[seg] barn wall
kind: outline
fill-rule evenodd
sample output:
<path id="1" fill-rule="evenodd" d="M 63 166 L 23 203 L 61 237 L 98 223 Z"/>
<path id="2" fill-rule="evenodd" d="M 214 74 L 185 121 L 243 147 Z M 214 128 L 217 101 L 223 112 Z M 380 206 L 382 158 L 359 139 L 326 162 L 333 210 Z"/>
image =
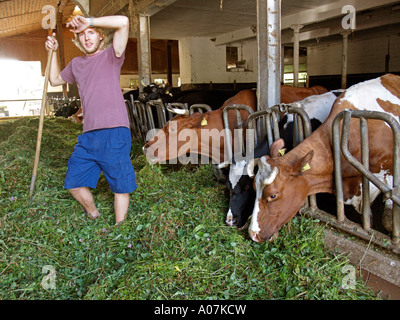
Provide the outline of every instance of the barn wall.
<path id="1" fill-rule="evenodd" d="M 182 85 L 194 84 L 222 83 L 227 84 L 236 82 L 239 83 L 252 83 L 256 82 L 257 76 L 257 70 L 256 63 L 257 59 L 256 52 L 256 41 L 252 40 L 244 41 L 239 44 L 243 53 L 243 59 L 247 61 L 247 71 L 231 72 L 226 70 L 226 45 L 216 46 L 209 38 L 203 37 L 188 37 L 179 40 L 179 47 L 180 67 L 181 81 Z"/>
<path id="2" fill-rule="evenodd" d="M 44 75 L 47 59 L 47 53 L 44 47 L 47 35 L 47 30 L 42 30 L 12 37 L 0 39 L 0 59 L 14 59 L 22 61 L 41 61 L 41 66 L 42 76 Z M 138 79 L 137 39 L 129 39 L 126 51 L 125 61 L 122 67 L 121 76 L 121 87 L 126 88 L 130 86 L 132 80 L 134 81 Z M 168 63 L 167 58 L 167 40 L 151 40 L 152 68 L 153 72 L 152 79 L 167 79 L 167 67 Z M 64 30 L 63 36 L 64 42 L 65 66 L 75 57 L 84 55 L 75 45 L 72 41 L 74 35 L 68 30 Z M 174 40 L 171 47 L 171 60 L 174 87 L 178 85 L 179 71 L 178 41 Z M 61 91 L 61 86 L 56 88 L 49 87 L 50 91 Z"/>
<path id="3" fill-rule="evenodd" d="M 385 72 L 385 57 L 387 53 L 388 45 L 388 37 L 364 40 L 351 41 L 350 35 L 348 46 L 348 74 L 379 73 Z M 342 43 L 312 47 L 308 48 L 307 57 L 307 70 L 309 76 L 336 75 L 341 75 Z M 389 72 L 396 72 L 400 71 L 400 38 L 398 35 L 390 37 L 390 59 Z"/>

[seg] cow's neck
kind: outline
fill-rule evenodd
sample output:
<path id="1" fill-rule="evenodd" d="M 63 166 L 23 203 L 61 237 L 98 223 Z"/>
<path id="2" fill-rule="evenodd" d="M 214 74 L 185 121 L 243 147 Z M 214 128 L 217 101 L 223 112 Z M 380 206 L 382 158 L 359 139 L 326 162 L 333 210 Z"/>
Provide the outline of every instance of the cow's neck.
<path id="1" fill-rule="evenodd" d="M 310 168 L 303 175 L 305 185 L 309 188 L 308 195 L 319 193 L 334 193 L 334 182 L 333 175 L 334 169 L 333 156 L 330 141 L 329 124 L 323 124 L 320 128 L 295 148 L 287 154 L 289 161 L 292 165 L 307 154 L 309 151 L 314 150 L 314 155 L 310 164 Z"/>
<path id="2" fill-rule="evenodd" d="M 215 163 L 219 163 L 224 162 L 229 160 L 225 148 L 226 138 L 225 134 L 225 130 L 223 122 L 223 107 L 214 111 L 205 113 L 202 118 L 206 120 L 207 124 L 201 127 L 200 130 L 199 140 L 200 144 L 200 150 L 197 151 L 198 154 L 211 158 Z M 236 117 L 230 116 L 228 121 L 232 139 L 232 148 L 234 145 L 234 137 L 235 139 L 234 131 L 236 123 Z M 244 118 L 242 115 L 242 119 Z"/>

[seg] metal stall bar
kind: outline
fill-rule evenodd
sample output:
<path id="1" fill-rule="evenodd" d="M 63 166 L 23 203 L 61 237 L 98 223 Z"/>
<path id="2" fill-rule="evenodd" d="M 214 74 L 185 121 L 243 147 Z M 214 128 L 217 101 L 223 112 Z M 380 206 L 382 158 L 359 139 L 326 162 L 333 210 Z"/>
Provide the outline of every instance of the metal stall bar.
<path id="1" fill-rule="evenodd" d="M 228 153 L 228 160 L 230 164 L 233 159 L 232 137 L 229 125 L 228 112 L 231 110 L 235 110 L 236 118 L 236 123 L 237 127 L 241 132 L 241 139 L 240 143 L 243 155 L 244 148 L 243 139 L 243 128 L 247 124 L 243 125 L 242 119 L 240 114 L 240 110 L 248 111 L 249 115 L 253 114 L 253 110 L 249 106 L 241 104 L 235 104 L 233 105 L 229 105 L 223 109 L 223 119 L 225 134 L 225 141 L 226 149 Z"/>
<path id="2" fill-rule="evenodd" d="M 131 103 L 129 100 L 125 99 L 125 104 L 127 109 L 129 121 L 130 126 L 131 136 L 132 139 L 135 138 L 136 133 L 133 112 L 133 108 Z"/>
<path id="3" fill-rule="evenodd" d="M 400 171 L 399 173 L 400 165 L 399 161 L 400 151 L 400 125 L 391 115 L 376 111 L 354 110 L 345 110 L 337 115 L 333 123 L 334 156 L 335 166 L 335 178 L 337 198 L 338 217 L 338 221 L 342 223 L 345 219 L 344 214 L 343 190 L 340 157 L 340 150 L 342 151 L 344 158 L 378 188 L 389 198 L 393 201 L 393 222 L 392 242 L 396 244 L 399 243 L 400 225 L 400 194 L 399 189 Z M 366 119 L 373 119 L 385 121 L 391 127 L 393 134 L 393 186 L 389 187 L 369 171 L 368 167 L 359 162 L 348 150 L 348 143 L 351 117 L 359 118 L 361 122 L 361 135 L 367 136 L 365 129 L 367 123 Z M 365 153 L 369 150 L 365 145 L 362 149 L 362 162 L 369 162 Z M 342 134 L 341 140 L 339 145 L 339 126 L 341 118 L 343 119 Z M 357 231 L 345 230 L 361 237 L 364 236 Z M 368 137 L 362 137 L 362 143 L 368 144 Z M 369 187 L 368 184 L 362 187 L 369 192 Z M 367 229 L 369 221 L 364 219 Z M 341 215 L 339 218 L 339 209 Z M 368 214 L 367 210 L 364 214 Z M 381 245 L 380 241 L 376 241 Z"/>
<path id="4" fill-rule="evenodd" d="M 134 109 L 137 113 L 137 117 L 142 138 L 145 140 L 146 140 L 146 136 L 148 131 L 149 131 L 147 124 L 147 119 L 146 114 L 145 105 L 139 101 L 135 100 L 134 103 Z"/>
<path id="5" fill-rule="evenodd" d="M 146 109 L 148 120 L 150 130 L 151 129 L 158 129 L 163 127 L 166 123 L 166 114 L 164 106 L 162 102 L 158 100 L 151 100 L 146 103 Z M 157 118 L 157 122 L 154 121 L 153 109 L 155 108 Z"/>
<path id="6" fill-rule="evenodd" d="M 212 109 L 209 105 L 205 104 L 192 104 L 189 109 L 189 113 L 190 115 L 194 113 L 194 112 L 198 112 L 203 113 L 205 110 L 205 112 L 209 112 L 213 110 Z"/>
<path id="7" fill-rule="evenodd" d="M 186 103 L 181 103 L 175 102 L 173 103 L 166 103 L 166 105 L 165 106 L 168 111 L 168 121 L 172 119 L 173 118 L 175 114 L 188 115 L 189 113 L 188 108 L 188 104 Z M 182 110 L 182 113 L 178 113 L 173 109 L 178 109 Z"/>
<path id="8" fill-rule="evenodd" d="M 140 118 L 138 112 L 136 103 L 140 103 L 139 101 L 135 101 L 133 96 L 131 93 L 130 98 L 132 117 L 132 121 L 135 133 L 139 139 L 144 140 L 145 137 L 143 135 L 141 129 L 141 125 Z"/>

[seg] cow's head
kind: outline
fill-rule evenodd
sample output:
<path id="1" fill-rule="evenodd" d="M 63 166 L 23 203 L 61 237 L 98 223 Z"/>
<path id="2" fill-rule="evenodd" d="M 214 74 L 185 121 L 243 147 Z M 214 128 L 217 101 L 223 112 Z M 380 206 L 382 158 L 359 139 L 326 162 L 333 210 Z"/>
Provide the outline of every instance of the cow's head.
<path id="1" fill-rule="evenodd" d="M 224 132 L 221 116 L 213 116 L 213 112 L 208 112 L 203 114 L 199 113 L 194 113 L 190 116 L 186 115 L 179 115 L 173 118 L 148 141 L 143 148 L 144 153 L 150 163 L 165 163 L 167 160 L 178 159 L 180 163 L 186 163 L 191 159 L 194 164 L 195 158 L 189 159 L 188 154 L 190 153 L 191 156 L 200 154 L 213 159 L 218 163 L 222 161 L 219 154 L 224 154 Z"/>
<path id="2" fill-rule="evenodd" d="M 254 179 L 254 187 L 256 191 L 256 198 L 249 228 L 249 235 L 254 241 L 263 242 L 277 237 L 278 232 L 283 225 L 293 218 L 304 203 L 309 191 L 306 176 L 310 167 L 314 152 L 312 150 L 302 157 L 294 157 L 289 153 L 284 156 L 280 156 L 278 150 L 282 149 L 284 145 L 283 139 L 278 139 L 271 147 L 271 157 L 265 156 L 250 162 L 248 166 L 248 172 L 249 176 L 254 176 L 254 166 L 258 164 L 258 171 Z"/>
<path id="3" fill-rule="evenodd" d="M 230 164 L 229 173 L 227 181 L 227 189 L 230 193 L 229 209 L 226 218 L 226 222 L 229 226 L 233 226 L 243 230 L 247 221 L 252 212 L 256 194 L 253 187 L 253 179 L 247 175 L 246 167 L 248 162 L 247 160 L 242 160 L 231 165 Z"/>
<path id="4" fill-rule="evenodd" d="M 138 98 L 140 102 L 145 103 L 151 100 L 156 100 L 160 99 L 165 95 L 172 95 L 172 93 L 170 93 L 171 88 L 172 87 L 164 84 L 160 85 L 159 85 L 155 83 L 151 83 L 150 85 L 144 86 L 142 92 L 139 93 L 139 97 Z"/>

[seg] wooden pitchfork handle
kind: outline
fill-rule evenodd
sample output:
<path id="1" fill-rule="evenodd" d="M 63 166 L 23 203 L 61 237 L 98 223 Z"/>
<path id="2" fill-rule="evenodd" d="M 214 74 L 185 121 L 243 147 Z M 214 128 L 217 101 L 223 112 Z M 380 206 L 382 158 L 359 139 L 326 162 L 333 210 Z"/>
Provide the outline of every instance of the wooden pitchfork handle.
<path id="1" fill-rule="evenodd" d="M 38 131 L 37 139 L 35 156 L 33 170 L 30 187 L 29 195 L 30 197 L 33 195 L 33 191 L 35 186 L 38 168 L 40 153 L 43 128 L 44 117 L 47 99 L 47 93 L 50 67 L 53 53 L 53 50 L 49 49 L 48 54 L 47 63 L 45 71 L 44 87 L 43 90 L 41 106 Z M 51 35 L 53 31 L 49 28 L 49 35 Z"/>

